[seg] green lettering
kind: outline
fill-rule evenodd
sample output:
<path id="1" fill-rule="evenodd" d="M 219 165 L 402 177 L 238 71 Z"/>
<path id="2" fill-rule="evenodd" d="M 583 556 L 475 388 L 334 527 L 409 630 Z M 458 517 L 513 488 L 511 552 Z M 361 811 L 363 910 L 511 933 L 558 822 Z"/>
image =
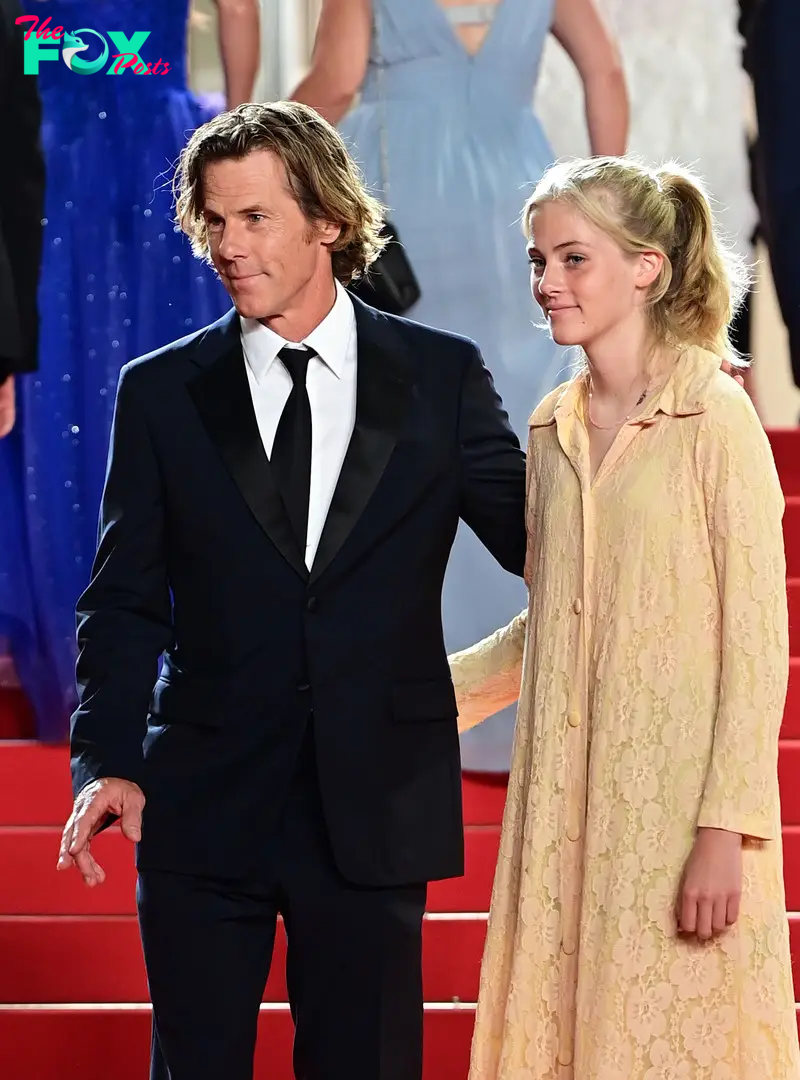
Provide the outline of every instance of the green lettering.
<path id="1" fill-rule="evenodd" d="M 129 39 L 123 32 L 117 31 L 109 31 L 108 36 L 122 54 L 136 54 L 139 61 L 146 67 L 146 63 L 139 54 L 139 50 L 150 35 L 150 31 L 143 31 L 135 32 Z M 120 65 L 111 65 L 108 70 L 107 74 L 121 74 L 126 69 L 114 70 Z"/>

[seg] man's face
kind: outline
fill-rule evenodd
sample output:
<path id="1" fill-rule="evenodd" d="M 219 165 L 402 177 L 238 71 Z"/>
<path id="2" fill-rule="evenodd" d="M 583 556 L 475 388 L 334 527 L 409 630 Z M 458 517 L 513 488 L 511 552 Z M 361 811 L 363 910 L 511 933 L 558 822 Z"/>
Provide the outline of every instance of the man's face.
<path id="1" fill-rule="evenodd" d="M 204 215 L 212 260 L 240 315 L 263 320 L 274 319 L 302 306 L 304 297 L 331 283 L 331 260 L 330 245 L 338 236 L 340 227 L 327 222 L 309 223 L 294 197 L 284 165 L 271 151 L 257 150 L 240 159 L 226 159 L 206 165 L 204 176 Z"/>

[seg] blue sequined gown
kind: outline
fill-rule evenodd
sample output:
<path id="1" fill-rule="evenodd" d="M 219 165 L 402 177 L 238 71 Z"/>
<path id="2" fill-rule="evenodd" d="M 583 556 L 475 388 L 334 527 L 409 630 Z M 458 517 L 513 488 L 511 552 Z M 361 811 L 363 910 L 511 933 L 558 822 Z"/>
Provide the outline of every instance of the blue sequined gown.
<path id="1" fill-rule="evenodd" d="M 472 337 L 479 343 L 520 440 L 527 443 L 527 421 L 537 402 L 564 378 L 570 362 L 545 332 L 535 327 L 541 316 L 531 297 L 525 245 L 519 223 L 523 202 L 552 159 L 552 152 L 532 106 L 540 59 L 553 16 L 553 0 L 500 0 L 480 52 L 472 58 L 466 51 L 437 0 L 373 0 L 380 46 L 373 37 L 370 63 L 359 103 L 339 127 L 376 194 L 384 194 L 381 160 L 381 128 L 385 129 L 388 164 L 388 205 L 421 285 L 422 299 L 408 314 L 410 318 Z M 468 646 L 509 621 L 527 603 L 523 584 L 500 569 L 473 534 L 462 525 L 450 560 L 443 599 L 446 644 L 450 652 Z M 466 734 L 462 741 L 462 759 L 466 768 L 500 771 L 508 768 L 514 710 L 508 710 Z"/>
<path id="2" fill-rule="evenodd" d="M 150 63 L 160 59 L 170 64 L 170 73 L 147 76 L 72 73 L 60 58 L 40 64 L 47 193 L 44 257 L 40 291 L 41 328 L 39 373 L 19 380 L 19 425 L 13 437 L 0 443 L 0 634 L 35 705 L 41 738 L 62 738 L 74 700 L 75 602 L 88 580 L 96 542 L 97 521 L 118 372 L 124 363 L 216 319 L 231 305 L 213 274 L 192 256 L 187 240 L 173 228 L 169 171 L 191 131 L 211 115 L 186 88 L 187 0 L 27 0 L 27 11 L 71 31 L 89 27 L 100 32 L 150 30 L 140 55 Z M 96 39 L 87 34 L 87 61 L 99 54 Z"/>

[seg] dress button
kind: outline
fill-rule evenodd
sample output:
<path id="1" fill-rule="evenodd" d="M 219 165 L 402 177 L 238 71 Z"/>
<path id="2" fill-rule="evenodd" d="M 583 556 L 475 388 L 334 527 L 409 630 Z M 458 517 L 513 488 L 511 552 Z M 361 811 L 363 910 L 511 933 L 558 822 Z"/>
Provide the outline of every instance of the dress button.
<path id="1" fill-rule="evenodd" d="M 582 611 L 582 602 L 580 598 L 576 598 L 573 603 L 573 610 L 575 614 L 580 614 Z"/>
<path id="2" fill-rule="evenodd" d="M 561 944 L 561 950 L 565 955 L 570 956 L 574 954 L 576 950 L 576 944 L 574 940 L 565 938 Z"/>
<path id="3" fill-rule="evenodd" d="M 568 824 L 566 831 L 567 839 L 572 842 L 577 842 L 581 836 L 581 831 L 579 826 L 575 824 Z"/>
<path id="4" fill-rule="evenodd" d="M 312 596 L 307 599 L 306 608 L 308 612 L 312 613 L 318 610 L 318 599 L 314 596 Z"/>
<path id="5" fill-rule="evenodd" d="M 568 723 L 570 727 L 575 728 L 579 727 L 581 722 L 581 717 L 580 713 L 576 712 L 572 712 L 568 714 Z"/>
<path id="6" fill-rule="evenodd" d="M 558 1060 L 559 1065 L 563 1067 L 570 1067 L 573 1063 L 573 1054 L 568 1051 L 559 1051 Z"/>

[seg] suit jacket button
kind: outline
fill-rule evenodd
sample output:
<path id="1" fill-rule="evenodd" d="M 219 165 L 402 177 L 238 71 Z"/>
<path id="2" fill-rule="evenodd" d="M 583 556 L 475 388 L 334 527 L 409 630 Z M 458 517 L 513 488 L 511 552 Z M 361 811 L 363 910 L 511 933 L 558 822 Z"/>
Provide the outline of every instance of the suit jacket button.
<path id="1" fill-rule="evenodd" d="M 309 684 L 305 683 L 298 683 L 296 688 L 297 692 L 302 693 L 308 692 L 311 688 Z"/>
<path id="2" fill-rule="evenodd" d="M 308 598 L 306 605 L 306 610 L 311 613 L 317 612 L 318 608 L 318 601 L 316 597 L 313 596 Z"/>

